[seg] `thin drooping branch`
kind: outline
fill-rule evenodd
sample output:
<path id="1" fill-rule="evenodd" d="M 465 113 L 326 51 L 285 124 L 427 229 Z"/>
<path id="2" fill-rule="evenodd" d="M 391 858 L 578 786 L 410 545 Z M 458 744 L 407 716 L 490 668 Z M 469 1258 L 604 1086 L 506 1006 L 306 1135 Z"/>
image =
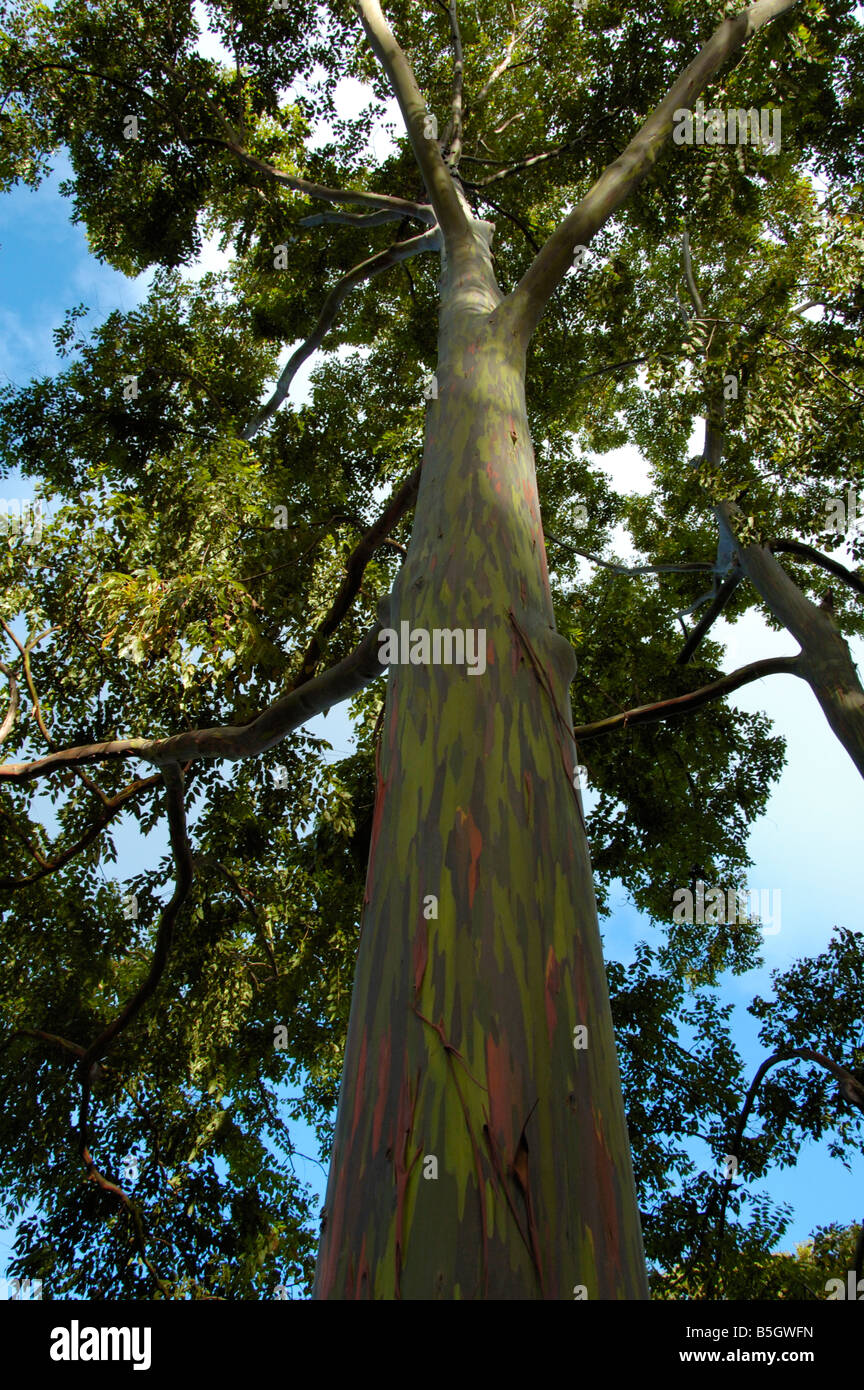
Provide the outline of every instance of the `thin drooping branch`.
<path id="1" fill-rule="evenodd" d="M 20 706 L 18 683 L 13 668 L 0 660 L 0 671 L 6 678 L 9 685 L 9 703 L 7 712 L 0 727 L 0 745 L 4 742 L 15 725 Z"/>
<path id="2" fill-rule="evenodd" d="M 575 555 L 614 573 L 628 577 L 634 577 L 646 574 L 710 572 L 714 570 L 714 565 L 710 562 L 686 562 L 655 565 L 646 565 L 631 567 L 608 561 L 594 554 L 578 548 L 546 532 L 543 537 L 547 541 L 551 541 Z"/>
<path id="3" fill-rule="evenodd" d="M 210 137 L 189 143 L 207 143 L 229 150 L 244 163 L 284 186 L 311 198 L 338 204 L 364 206 L 373 209 L 386 210 L 433 225 L 437 218 L 432 208 L 413 201 L 371 191 L 335 189 L 312 182 L 295 175 L 288 174 L 247 151 L 240 134 L 227 119 L 218 106 L 206 92 L 200 91 L 203 100 L 226 133 L 224 138 Z"/>
<path id="4" fill-rule="evenodd" d="M 790 351 L 813 360 L 828 376 L 859 398 L 864 399 L 864 391 L 837 373 L 817 354 L 779 334 L 766 326 L 760 326 L 758 330 L 759 336 L 770 338 L 780 343 Z M 700 316 L 703 324 L 732 325 L 749 331 L 751 326 L 741 320 Z"/>
<path id="5" fill-rule="evenodd" d="M 743 574 L 737 565 L 720 585 L 713 597 L 709 607 L 703 616 L 691 631 L 677 659 L 677 664 L 682 665 L 687 663 L 724 609 L 742 581 Z"/>
<path id="6" fill-rule="evenodd" d="M 742 11 L 723 20 L 693 62 L 681 73 L 658 106 L 653 110 L 622 154 L 604 170 L 577 206 L 552 234 L 512 293 L 495 312 L 514 319 L 517 331 L 527 345 L 552 294 L 572 266 L 576 246 L 587 246 L 594 235 L 651 171 L 672 133 L 674 112 L 689 107 L 705 88 L 711 77 L 762 27 L 792 9 L 799 0 L 757 0 Z"/>
<path id="7" fill-rule="evenodd" d="M 45 638 L 60 630 L 59 625 L 53 625 L 36 634 L 32 634 L 23 645 L 5 620 L 0 620 L 5 631 L 21 652 L 25 680 L 32 702 L 32 712 L 43 738 L 50 749 L 56 749 L 57 744 L 50 733 L 44 719 L 31 665 L 31 654 Z M 87 776 L 82 770 L 78 769 L 76 775 L 85 787 L 96 795 L 105 808 L 109 803 L 109 799 L 102 789 Z"/>
<path id="8" fill-rule="evenodd" d="M 378 619 L 355 649 L 341 662 L 297 689 L 284 694 L 248 724 L 188 731 L 162 739 L 136 738 L 68 748 L 31 762 L 0 766 L 0 781 L 19 783 L 34 780 L 63 768 L 134 758 L 146 760 L 160 767 L 170 763 L 212 759 L 238 760 L 256 756 L 279 743 L 284 737 L 316 715 L 350 697 L 380 677 L 386 668 L 379 658 L 379 636 L 386 622 L 389 599 L 378 604 Z"/>
<path id="9" fill-rule="evenodd" d="M 499 168 L 496 172 L 481 179 L 472 181 L 468 186 L 481 190 L 512 175 L 561 155 L 578 147 L 578 142 L 570 141 L 552 150 L 538 153 L 513 162 Z"/>
<path id="10" fill-rule="evenodd" d="M 442 156 L 437 139 L 431 135 L 427 119 L 430 115 L 409 63 L 390 28 L 377 0 L 356 0 L 356 6 L 372 49 L 384 71 L 399 105 L 411 145 L 447 248 L 451 255 L 458 245 L 470 246 L 472 237 L 466 213 L 450 172 Z"/>
<path id="11" fill-rule="evenodd" d="M 265 921 L 256 905 L 251 893 L 245 888 L 234 873 L 218 859 L 212 856 L 202 856 L 198 855 L 195 862 L 200 867 L 211 867 L 221 874 L 229 884 L 252 918 L 272 968 L 274 977 L 279 975 L 278 965 Z"/>
<path id="12" fill-rule="evenodd" d="M 515 214 L 494 201 L 483 191 L 480 195 L 482 202 L 506 218 L 520 229 L 534 252 L 539 251 L 539 244 L 533 234 L 529 224 Z M 463 181 L 463 186 L 467 189 L 471 189 L 475 186 Z"/>
<path id="13" fill-rule="evenodd" d="M 183 774 L 178 763 L 168 763 L 161 769 L 165 787 L 166 809 L 171 846 L 175 865 L 175 886 L 172 896 L 162 911 L 149 971 L 145 979 L 120 1012 L 89 1045 L 82 1059 L 82 1069 L 87 1069 L 107 1052 L 117 1037 L 134 1019 L 155 990 L 164 972 L 172 940 L 175 922 L 191 888 L 194 877 L 194 863 L 187 833 Z"/>
<path id="14" fill-rule="evenodd" d="M 735 1160 L 735 1165 L 729 1165 L 727 1175 L 719 1192 L 720 1206 L 714 1263 L 710 1272 L 705 1292 L 708 1299 L 712 1296 L 715 1278 L 720 1266 L 727 1204 L 737 1170 L 744 1132 L 760 1087 L 768 1071 L 777 1064 L 797 1059 L 816 1063 L 831 1074 L 840 1084 L 842 1094 L 847 1101 L 864 1111 L 864 1089 L 853 1073 L 836 1063 L 823 1053 L 808 1048 L 780 1049 L 760 1064 L 749 1090 L 737 1122 L 728 1157 Z M 710 1218 L 712 1205 L 716 1205 L 717 1188 L 713 1200 L 705 1214 L 701 1230 L 702 1237 L 688 1264 L 688 1271 L 696 1260 L 704 1242 L 704 1232 Z"/>
<path id="15" fill-rule="evenodd" d="M 517 48 L 541 14 L 542 7 L 538 6 L 530 12 L 521 26 L 515 31 L 508 42 L 504 57 L 494 68 L 472 103 L 473 107 L 477 109 L 485 99 L 492 86 L 513 64 L 513 56 Z"/>
<path id="16" fill-rule="evenodd" d="M 619 728 L 660 721 L 689 713 L 764 676 L 779 674 L 802 675 L 800 656 L 761 659 L 738 669 L 692 692 L 648 705 L 644 705 L 590 724 L 579 726 L 574 729 L 574 739 L 581 741 L 602 735 Z"/>
<path id="17" fill-rule="evenodd" d="M 859 594 L 864 596 L 864 580 L 859 574 L 832 558 L 805 543 L 789 539 L 781 539 L 770 543 L 769 548 L 773 554 L 788 553 L 817 565 L 841 580 Z"/>
<path id="18" fill-rule="evenodd" d="M 242 439 L 251 440 L 260 428 L 273 416 L 287 396 L 292 382 L 300 367 L 320 346 L 335 321 L 339 307 L 357 285 L 403 261 L 424 252 L 439 249 L 439 231 L 435 229 L 394 245 L 362 262 L 340 278 L 327 295 L 316 325 L 312 332 L 290 357 L 280 376 L 272 395 L 253 420 L 242 432 Z"/>
<path id="19" fill-rule="evenodd" d="M 0 877 L 0 889 L 10 890 L 27 886 L 60 869 L 88 847 L 132 799 L 161 782 L 161 776 L 157 773 L 151 777 L 133 782 L 106 802 L 106 809 L 78 840 L 56 855 L 53 859 L 47 860 L 28 845 L 31 853 L 40 865 L 39 869 L 22 878 Z"/>
<path id="20" fill-rule="evenodd" d="M 346 615 L 359 591 L 365 569 L 374 554 L 417 498 L 422 464 L 414 470 L 394 494 L 377 520 L 365 533 L 349 556 L 345 568 L 345 575 L 328 612 L 318 626 L 303 656 L 300 667 L 291 687 L 294 691 L 311 680 L 324 653 L 326 642 Z"/>

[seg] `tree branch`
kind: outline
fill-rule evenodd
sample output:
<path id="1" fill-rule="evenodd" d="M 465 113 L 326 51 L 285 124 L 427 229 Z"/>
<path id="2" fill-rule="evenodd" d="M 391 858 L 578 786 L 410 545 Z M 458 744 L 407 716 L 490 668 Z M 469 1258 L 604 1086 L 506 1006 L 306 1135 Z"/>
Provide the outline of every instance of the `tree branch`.
<path id="1" fill-rule="evenodd" d="M 693 62 L 680 75 L 649 117 L 622 154 L 603 172 L 570 215 L 554 231 L 512 293 L 495 312 L 515 319 L 516 328 L 526 345 L 534 331 L 552 294 L 571 267 L 576 246 L 586 245 L 652 169 L 672 132 L 674 112 L 688 106 L 703 91 L 709 80 L 760 28 L 792 9 L 799 0 L 757 0 L 738 14 L 724 19 Z"/>
<path id="2" fill-rule="evenodd" d="M 544 533 L 545 539 L 551 541 L 570 552 L 614 573 L 628 577 L 634 577 L 646 574 L 671 573 L 685 573 L 713 571 L 714 567 L 711 562 L 687 562 L 629 567 L 605 560 L 600 557 L 573 546 L 569 542 L 564 542 L 549 533 Z"/>
<path id="3" fill-rule="evenodd" d="M 425 135 L 427 108 L 409 63 L 390 28 L 377 0 L 354 0 L 371 47 L 386 75 L 399 105 L 411 145 L 445 241 L 448 252 L 452 252 L 458 244 L 470 244 L 472 240 L 468 219 L 450 172 L 442 157 L 437 140 Z"/>
<path id="4" fill-rule="evenodd" d="M 284 694 L 247 725 L 188 731 L 162 739 L 139 738 L 68 748 L 31 762 L 0 766 L 0 780 L 18 783 L 30 781 L 64 768 L 131 758 L 145 759 L 160 767 L 170 763 L 212 759 L 238 760 L 256 756 L 274 746 L 290 733 L 316 715 L 353 695 L 380 677 L 386 667 L 379 661 L 379 635 L 386 622 L 389 599 L 383 599 L 378 606 L 379 618 L 355 649 L 338 664 L 300 687 Z"/>
<path id="5" fill-rule="evenodd" d="M 829 376 L 853 394 L 864 399 L 864 391 L 854 385 L 832 370 L 825 361 L 812 351 L 797 344 L 773 330 L 763 326 L 758 331 L 760 336 L 771 338 L 779 342 L 789 350 L 801 356 L 810 357 Z M 751 326 L 743 321 L 732 319 L 708 317 L 700 316 L 705 324 L 730 324 L 751 332 Z"/>
<path id="6" fill-rule="evenodd" d="M 447 150 L 445 162 L 450 169 L 457 169 L 461 158 L 463 139 L 464 61 L 463 48 L 457 8 L 457 0 L 438 0 L 439 6 L 447 13 L 449 18 L 454 58 L 451 105 L 451 114 L 442 141 L 442 147 Z"/>
<path id="7" fill-rule="evenodd" d="M 183 775 L 178 764 L 174 763 L 162 767 L 169 831 L 176 872 L 174 893 L 162 911 L 149 971 L 145 979 L 120 1012 L 87 1048 L 81 1061 L 82 1070 L 87 1070 L 107 1052 L 116 1038 L 134 1019 L 155 990 L 164 971 L 170 949 L 175 921 L 191 888 L 194 876 L 194 864 L 189 843 L 186 822 Z"/>
<path id="8" fill-rule="evenodd" d="M 400 210 L 383 210 L 370 213 L 358 213 L 329 210 L 310 215 L 299 220 L 297 225 L 305 227 L 314 227 L 324 225 L 345 225 L 359 227 L 373 227 L 406 220 L 406 214 Z"/>
<path id="9" fill-rule="evenodd" d="M 840 1084 L 845 1098 L 850 1100 L 860 1108 L 864 1110 L 864 1091 L 854 1075 L 822 1053 L 808 1048 L 798 1048 L 777 1051 L 764 1061 L 757 1070 L 740 1113 L 728 1155 L 738 1160 L 745 1129 L 760 1086 L 767 1072 L 778 1063 L 797 1059 L 814 1062 L 830 1073 Z M 707 1298 L 711 1297 L 722 1254 L 722 1240 L 725 1229 L 726 1206 L 736 1172 L 731 1172 L 724 1181 L 722 1189 L 715 1262 L 710 1272 L 705 1292 Z M 706 1212 L 702 1227 L 703 1237 L 688 1265 L 688 1271 L 702 1247 L 705 1227 L 710 1216 L 710 1207 Z"/>
<path id="10" fill-rule="evenodd" d="M 240 134 L 231 124 L 208 94 L 202 91 L 200 95 L 226 133 L 226 138 L 208 137 L 202 143 L 215 144 L 232 152 L 243 162 L 281 184 L 310 198 L 341 204 L 353 204 L 374 209 L 388 209 L 433 225 L 436 219 L 433 209 L 416 202 L 384 194 L 358 190 L 333 189 L 287 173 L 248 152 L 245 148 Z"/>
<path id="11" fill-rule="evenodd" d="M 690 633 L 677 659 L 677 665 L 683 665 L 688 662 L 737 589 L 743 578 L 743 572 L 736 566 L 719 587 L 714 595 L 710 605 L 703 616 Z"/>
<path id="12" fill-rule="evenodd" d="M 485 191 L 480 190 L 477 186 L 463 181 L 463 186 L 467 189 L 476 189 L 480 194 L 481 201 L 506 218 L 521 230 L 529 244 L 535 252 L 539 250 L 539 244 L 534 236 L 528 223 L 519 217 L 491 199 Z"/>
<path id="13" fill-rule="evenodd" d="M 513 174 L 577 148 L 576 142 L 568 142 L 553 150 L 539 153 L 501 167 L 494 173 L 478 181 L 474 181 L 468 186 L 480 190 Z M 493 161 L 481 161 L 487 163 Z"/>
<path id="14" fill-rule="evenodd" d="M 769 549 L 775 554 L 788 553 L 809 561 L 824 569 L 840 579 L 859 594 L 864 595 L 864 580 L 859 574 L 805 543 L 788 539 L 781 539 L 769 543 Z"/>
<path id="15" fill-rule="evenodd" d="M 253 420 L 243 431 L 241 438 L 251 440 L 257 432 L 275 413 L 286 397 L 298 369 L 320 346 L 333 324 L 340 305 L 357 285 L 403 261 L 423 252 L 439 248 L 439 229 L 435 228 L 403 242 L 397 243 L 356 266 L 340 278 L 327 295 L 316 325 L 309 337 L 295 350 L 283 370 L 272 395 Z"/>
<path id="16" fill-rule="evenodd" d="M 477 109 L 485 99 L 494 82 L 512 66 L 513 55 L 521 41 L 541 14 L 542 6 L 538 6 L 530 12 L 522 26 L 515 31 L 508 43 L 504 58 L 498 63 L 480 90 L 473 104 Z"/>
<path id="17" fill-rule="evenodd" d="M 62 867 L 89 846 L 132 798 L 162 781 L 159 773 L 151 777 L 134 782 L 106 802 L 106 811 L 75 843 L 59 853 L 53 860 L 46 860 L 31 848 L 31 852 L 40 864 L 40 869 L 23 878 L 0 877 L 0 889 L 10 890 L 30 885 Z"/>
<path id="18" fill-rule="evenodd" d="M 682 249 L 686 283 L 696 314 L 701 317 L 704 313 L 704 306 L 695 279 L 693 270 L 689 237 L 685 224 L 682 229 Z"/>
<path id="19" fill-rule="evenodd" d="M 365 533 L 348 558 L 344 578 L 327 614 L 317 628 L 306 650 L 291 688 L 295 690 L 311 680 L 323 655 L 327 639 L 336 629 L 350 608 L 360 588 L 364 572 L 375 551 L 383 542 L 416 499 L 422 466 L 417 467 L 393 495 L 381 515 Z"/>
<path id="20" fill-rule="evenodd" d="M 799 656 L 767 658 L 751 663 L 692 692 L 652 704 L 641 706 L 602 720 L 575 728 L 573 736 L 579 742 L 613 731 L 618 728 L 663 720 L 688 713 L 764 676 L 775 674 L 789 674 L 803 676 Z"/>

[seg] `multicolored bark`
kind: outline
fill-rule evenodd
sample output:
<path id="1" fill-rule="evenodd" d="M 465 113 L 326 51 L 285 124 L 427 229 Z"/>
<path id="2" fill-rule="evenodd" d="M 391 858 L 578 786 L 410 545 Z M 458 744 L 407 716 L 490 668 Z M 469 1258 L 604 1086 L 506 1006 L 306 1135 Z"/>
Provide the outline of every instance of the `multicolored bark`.
<path id="1" fill-rule="evenodd" d="M 586 839 L 577 790 L 568 690 L 576 665 L 571 647 L 555 630 L 524 393 L 524 354 L 497 308 L 502 299 L 492 273 L 486 224 L 477 223 L 475 245 L 443 266 L 437 398 L 429 403 L 423 468 L 411 546 L 392 598 L 390 622 L 418 628 L 486 628 L 486 673 L 470 676 L 465 666 L 399 665 L 390 667 L 361 939 L 315 1289 L 320 1299 L 630 1299 L 648 1297 L 643 1253 Z M 574 1028 L 587 1028 L 586 1047 L 574 1047 Z"/>

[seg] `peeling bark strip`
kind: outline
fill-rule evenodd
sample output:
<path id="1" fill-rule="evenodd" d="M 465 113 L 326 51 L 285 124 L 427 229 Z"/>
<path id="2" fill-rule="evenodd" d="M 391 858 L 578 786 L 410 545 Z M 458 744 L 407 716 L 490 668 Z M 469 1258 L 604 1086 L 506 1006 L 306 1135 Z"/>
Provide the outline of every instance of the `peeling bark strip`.
<path id="1" fill-rule="evenodd" d="M 453 664 L 395 664 L 390 667 L 364 915 L 315 1290 L 317 1299 L 571 1299 L 577 1283 L 593 1298 L 647 1298 L 645 1268 L 587 846 L 571 776 L 576 760 L 567 692 L 576 666 L 572 648 L 555 632 L 524 394 L 524 355 L 493 312 L 502 299 L 492 275 L 487 224 L 475 223 L 471 253 L 458 249 L 443 262 L 437 398 L 428 404 L 426 443 L 412 540 L 391 601 L 392 628 L 486 630 L 490 660 L 475 680 Z M 420 1157 L 436 1155 L 438 1180 L 425 1182 Z M 428 894 L 437 896 L 437 916 L 426 919 L 422 907 Z M 574 1050 L 573 1031 L 587 1026 L 588 1047 Z"/>

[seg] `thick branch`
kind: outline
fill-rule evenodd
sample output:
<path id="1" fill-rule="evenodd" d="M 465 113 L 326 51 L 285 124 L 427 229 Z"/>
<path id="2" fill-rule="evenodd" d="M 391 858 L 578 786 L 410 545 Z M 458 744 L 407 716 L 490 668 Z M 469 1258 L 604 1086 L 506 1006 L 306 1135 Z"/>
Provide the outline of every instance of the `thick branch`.
<path id="1" fill-rule="evenodd" d="M 361 263 L 345 274 L 330 291 L 326 298 L 314 330 L 292 355 L 283 370 L 272 395 L 242 434 L 244 440 L 251 440 L 257 432 L 275 413 L 286 397 L 298 369 L 320 346 L 333 324 L 340 305 L 357 285 L 401 262 L 425 251 L 438 249 L 439 233 L 437 229 L 396 244 Z"/>
<path id="2" fill-rule="evenodd" d="M 718 588 L 706 612 L 690 633 L 677 659 L 677 664 L 683 665 L 688 662 L 735 592 L 744 576 L 736 566 Z"/>
<path id="3" fill-rule="evenodd" d="M 749 664 L 692 692 L 649 705 L 644 705 L 602 720 L 574 728 L 574 739 L 583 741 L 612 731 L 618 728 L 663 720 L 688 713 L 764 676 L 775 674 L 803 675 L 800 656 L 767 658 Z"/>
<path id="4" fill-rule="evenodd" d="M 859 594 L 864 595 L 864 580 L 859 574 L 807 544 L 795 540 L 781 539 L 770 543 L 769 548 L 773 554 L 788 553 L 813 563 L 829 572 L 840 579 Z"/>
<path id="5" fill-rule="evenodd" d="M 246 725 L 189 731 L 163 739 L 129 739 L 65 749 L 32 762 L 0 766 L 0 781 L 27 782 L 63 768 L 130 758 L 144 759 L 158 766 L 201 759 L 225 759 L 233 761 L 255 756 L 278 744 L 284 737 L 316 715 L 357 693 L 383 674 L 385 667 L 379 660 L 379 638 L 382 626 L 386 625 L 387 599 L 378 605 L 379 619 L 349 656 L 335 666 L 297 689 L 286 693 Z"/>
<path id="6" fill-rule="evenodd" d="M 457 169 L 461 158 L 463 138 L 464 55 L 458 15 L 457 0 L 438 0 L 439 6 L 448 14 L 454 58 L 451 104 L 451 114 L 442 141 L 442 148 L 447 149 L 446 164 L 450 169 Z"/>
<path id="7" fill-rule="evenodd" d="M 724 528 L 736 546 L 742 570 L 776 621 L 787 629 L 801 647 L 799 675 L 806 679 L 823 710 L 828 723 L 859 771 L 864 777 L 864 690 L 848 645 L 830 613 L 811 602 L 775 557 L 769 546 L 756 543 L 741 545 L 735 540 L 735 522 L 743 515 L 735 502 L 722 500 L 714 507 L 722 532 Z M 716 474 L 722 456 L 722 434 L 706 421 L 705 457 Z"/>
<path id="8" fill-rule="evenodd" d="M 401 110 L 407 133 L 448 250 L 452 251 L 458 243 L 470 244 L 472 239 L 469 224 L 450 172 L 442 157 L 437 140 L 426 135 L 427 107 L 406 57 L 390 28 L 377 0 L 356 0 L 356 6 L 372 49 L 385 72 Z"/>
<path id="9" fill-rule="evenodd" d="M 712 76 L 764 25 L 792 9 L 798 0 L 757 0 L 737 15 L 724 19 L 693 62 L 682 73 L 618 159 L 607 167 L 578 205 L 549 238 L 518 285 L 497 312 L 514 315 L 520 335 L 527 344 L 542 315 L 547 302 L 572 265 L 576 246 L 588 245 L 592 237 L 647 176 L 672 133 L 674 112 L 689 107 L 704 89 Z"/>
<path id="10" fill-rule="evenodd" d="M 406 214 L 397 210 L 385 210 L 369 213 L 359 213 L 329 210 L 310 215 L 299 220 L 298 226 L 315 227 L 323 225 L 344 225 L 368 228 L 406 220 Z M 433 216 L 430 209 L 430 216 L 428 220 L 433 221 Z"/>

